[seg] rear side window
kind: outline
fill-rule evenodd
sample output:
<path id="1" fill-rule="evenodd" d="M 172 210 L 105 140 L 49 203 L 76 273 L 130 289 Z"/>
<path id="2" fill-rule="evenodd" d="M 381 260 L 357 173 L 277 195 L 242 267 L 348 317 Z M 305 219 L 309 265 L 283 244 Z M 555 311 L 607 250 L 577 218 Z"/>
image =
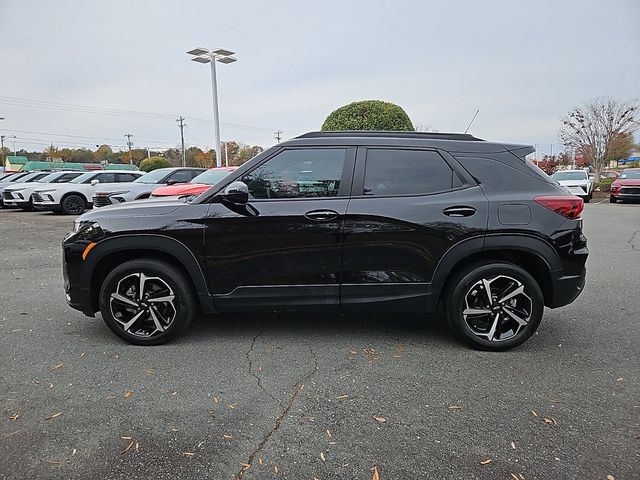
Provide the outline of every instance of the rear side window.
<path id="1" fill-rule="evenodd" d="M 364 194 L 381 196 L 394 195 L 427 194 L 445 191 L 461 185 L 461 181 L 440 155 L 436 152 L 420 150 L 380 149 L 368 149 L 367 153 L 364 183 Z"/>
<path id="2" fill-rule="evenodd" d="M 117 182 L 132 182 L 137 178 L 139 178 L 135 175 L 130 173 L 121 173 L 117 174 Z"/>
<path id="3" fill-rule="evenodd" d="M 115 175 L 114 173 L 100 173 L 94 178 L 96 179 L 101 183 L 112 183 L 116 182 Z"/>

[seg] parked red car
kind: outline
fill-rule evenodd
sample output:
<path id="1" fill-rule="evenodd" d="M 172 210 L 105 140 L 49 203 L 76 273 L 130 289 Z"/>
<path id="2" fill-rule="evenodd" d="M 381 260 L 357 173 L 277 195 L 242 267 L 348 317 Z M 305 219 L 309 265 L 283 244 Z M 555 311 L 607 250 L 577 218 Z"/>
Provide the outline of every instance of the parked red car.
<path id="1" fill-rule="evenodd" d="M 239 167 L 216 167 L 208 170 L 193 178 L 189 183 L 159 187 L 151 193 L 151 197 L 194 195 L 198 195 L 204 192 L 212 185 L 225 178 L 230 173 Z"/>
<path id="2" fill-rule="evenodd" d="M 640 168 L 632 168 L 623 170 L 615 181 L 611 184 L 610 197 L 610 203 L 616 203 L 617 201 L 632 200 L 636 200 L 640 201 Z"/>
<path id="3" fill-rule="evenodd" d="M 619 172 L 611 170 L 606 170 L 600 173 L 601 178 L 613 178 L 614 180 L 618 178 L 619 176 Z"/>

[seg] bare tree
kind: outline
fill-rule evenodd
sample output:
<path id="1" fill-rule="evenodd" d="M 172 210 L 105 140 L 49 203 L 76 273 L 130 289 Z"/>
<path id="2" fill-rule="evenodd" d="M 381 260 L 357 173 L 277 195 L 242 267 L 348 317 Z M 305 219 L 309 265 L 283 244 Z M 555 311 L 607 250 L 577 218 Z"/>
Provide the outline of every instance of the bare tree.
<path id="1" fill-rule="evenodd" d="M 565 147 L 573 148 L 580 152 L 596 171 L 596 180 L 600 178 L 600 173 L 614 154 L 618 154 L 621 139 L 632 135 L 640 126 L 637 116 L 639 107 L 637 100 L 619 101 L 606 97 L 600 97 L 573 109 L 562 120 L 564 126 L 560 129 L 559 136 Z"/>

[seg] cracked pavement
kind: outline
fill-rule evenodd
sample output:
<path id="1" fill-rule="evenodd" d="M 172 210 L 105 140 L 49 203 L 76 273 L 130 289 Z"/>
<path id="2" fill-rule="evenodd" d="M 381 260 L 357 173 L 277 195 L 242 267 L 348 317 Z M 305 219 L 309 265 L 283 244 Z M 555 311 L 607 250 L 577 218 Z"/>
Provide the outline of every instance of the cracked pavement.
<path id="1" fill-rule="evenodd" d="M 74 219 L 56 215 L 0 210 L 0 272 L 0 479 L 118 478 L 191 479 L 371 479 L 375 464 L 381 479 L 510 479 L 521 475 L 526 479 L 636 479 L 640 471 L 638 440 L 640 407 L 638 345 L 640 338 L 640 297 L 638 293 L 640 205 L 588 204 L 585 211 L 585 230 L 591 252 L 586 290 L 572 306 L 546 312 L 539 331 L 524 346 L 504 354 L 474 351 L 452 339 L 437 318 L 425 319 L 418 316 L 365 314 L 346 318 L 311 314 L 233 315 L 197 319 L 181 339 L 159 348 L 124 345 L 98 318 L 90 319 L 66 306 L 62 290 L 60 241 Z"/>

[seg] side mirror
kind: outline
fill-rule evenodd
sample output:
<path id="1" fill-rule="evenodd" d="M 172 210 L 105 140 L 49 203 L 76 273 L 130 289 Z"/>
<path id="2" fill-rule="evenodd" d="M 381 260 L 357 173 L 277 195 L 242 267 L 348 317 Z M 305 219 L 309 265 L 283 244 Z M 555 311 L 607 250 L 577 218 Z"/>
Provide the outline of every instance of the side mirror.
<path id="1" fill-rule="evenodd" d="M 236 205 L 247 205 L 249 198 L 249 193 L 247 185 L 243 182 L 239 181 L 235 181 L 230 184 L 220 193 L 216 196 L 224 202 L 230 203 Z"/>
<path id="2" fill-rule="evenodd" d="M 168 185 L 174 185 L 178 183 L 180 183 L 175 179 L 170 179 L 165 183 Z"/>
<path id="3" fill-rule="evenodd" d="M 93 186 L 94 186 L 100 183 L 99 180 L 95 179 L 91 180 L 90 184 Z"/>

